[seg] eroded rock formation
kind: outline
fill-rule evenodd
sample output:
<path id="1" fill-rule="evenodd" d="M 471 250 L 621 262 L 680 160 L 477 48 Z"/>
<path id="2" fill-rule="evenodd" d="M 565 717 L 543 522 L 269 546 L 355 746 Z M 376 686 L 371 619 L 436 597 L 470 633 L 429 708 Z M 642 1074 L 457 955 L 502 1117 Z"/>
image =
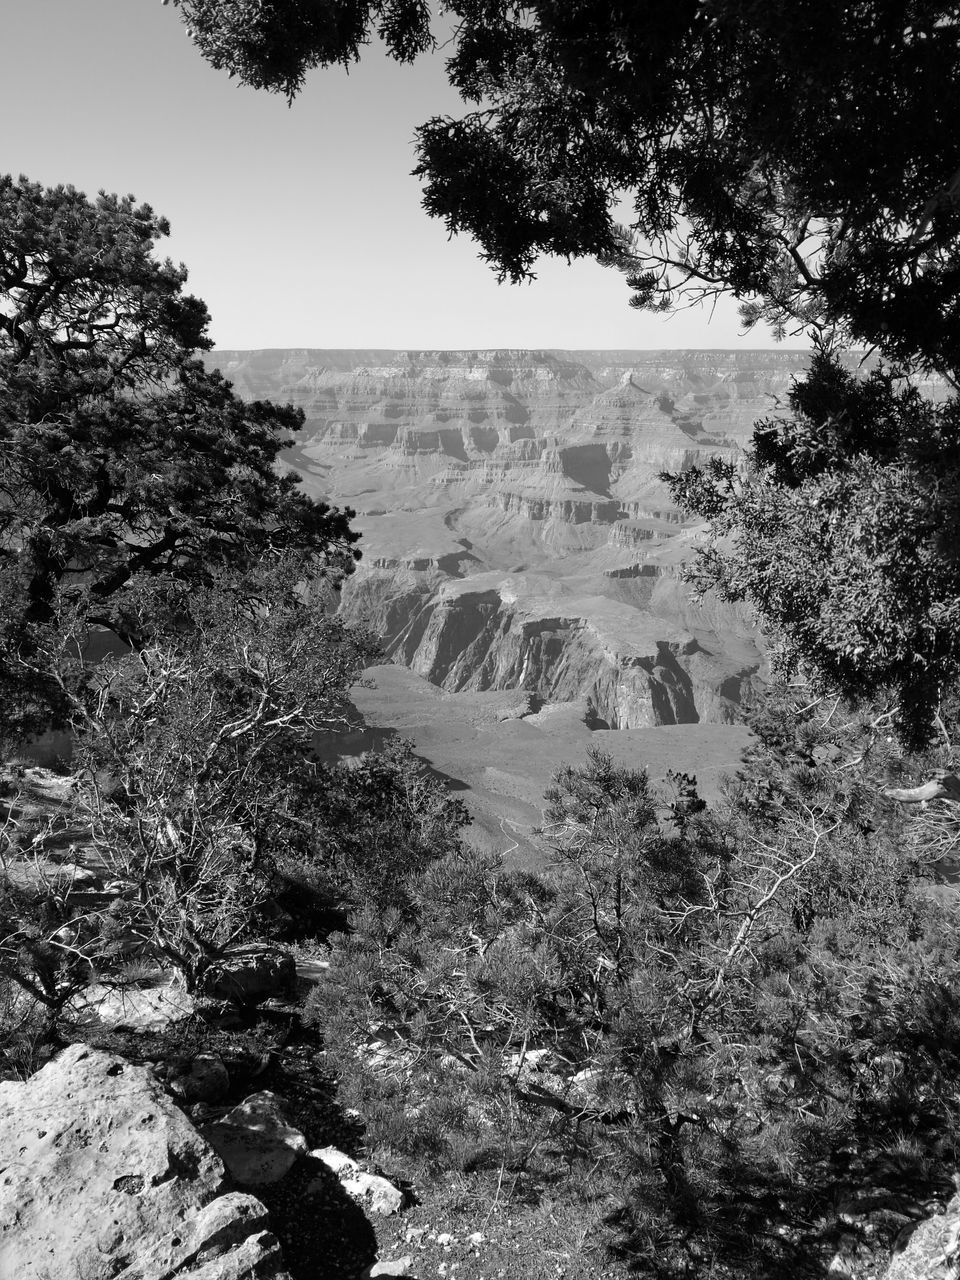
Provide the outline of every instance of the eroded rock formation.
<path id="1" fill-rule="evenodd" d="M 716 602 L 697 607 L 676 576 L 698 532 L 672 505 L 658 474 L 684 468 L 714 452 L 737 455 L 749 437 L 755 420 L 776 411 L 807 358 L 799 352 L 298 351 L 218 352 L 211 357 L 243 394 L 293 401 L 304 409 L 307 424 L 287 458 L 313 491 L 357 509 L 365 560 L 344 591 L 342 610 L 353 620 L 367 620 L 385 639 L 389 655 L 446 690 L 522 689 L 545 702 L 584 700 L 596 724 L 617 727 L 730 720 L 754 692 L 764 658 L 748 617 Z"/>

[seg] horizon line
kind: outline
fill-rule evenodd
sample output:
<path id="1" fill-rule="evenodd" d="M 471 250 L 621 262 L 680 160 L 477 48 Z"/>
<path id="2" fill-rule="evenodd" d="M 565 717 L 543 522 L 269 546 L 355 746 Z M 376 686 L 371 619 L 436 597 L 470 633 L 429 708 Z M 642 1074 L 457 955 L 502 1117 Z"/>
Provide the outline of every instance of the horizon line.
<path id="1" fill-rule="evenodd" d="M 384 346 L 373 344 L 356 344 L 348 346 L 312 346 L 300 344 L 288 344 L 273 346 L 241 346 L 216 344 L 207 352 L 220 351 L 320 351 L 343 352 L 366 350 L 405 352 L 421 351 L 452 352 L 474 351 L 565 352 L 601 352 L 620 351 L 643 354 L 654 354 L 667 351 L 689 351 L 733 354 L 763 352 L 790 354 L 809 354 L 810 348 L 777 346 L 737 347 L 707 346 L 625 347 L 612 346 L 590 347 L 563 347 L 542 345 L 520 346 L 504 346 L 477 344 L 448 347 L 426 345 Z"/>

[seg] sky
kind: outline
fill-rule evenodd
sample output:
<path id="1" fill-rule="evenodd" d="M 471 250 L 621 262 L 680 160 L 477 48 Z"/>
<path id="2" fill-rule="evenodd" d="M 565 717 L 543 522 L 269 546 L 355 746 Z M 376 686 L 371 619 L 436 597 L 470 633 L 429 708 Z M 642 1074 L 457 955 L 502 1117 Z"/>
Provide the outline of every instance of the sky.
<path id="1" fill-rule="evenodd" d="M 681 312 L 668 319 L 632 310 L 622 276 L 591 262 L 542 261 L 532 284 L 500 284 L 469 237 L 449 239 L 443 223 L 422 212 L 418 179 L 412 178 L 414 128 L 434 114 L 456 114 L 462 105 L 444 79 L 442 53 L 403 68 L 372 47 L 356 67 L 314 72 L 291 109 L 282 98 L 239 86 L 204 63 L 188 39 L 176 9 L 157 0 L 0 0 L 0 42 L 5 53 L 0 81 L 0 172 L 21 173 L 48 186 L 67 182 L 92 195 L 100 189 L 134 195 L 171 220 L 172 234 L 159 250 L 190 269 L 188 290 L 204 299 L 212 314 L 211 335 L 218 347 L 603 348 L 760 347 L 774 345 L 757 332 L 743 337 L 733 304 Z"/>

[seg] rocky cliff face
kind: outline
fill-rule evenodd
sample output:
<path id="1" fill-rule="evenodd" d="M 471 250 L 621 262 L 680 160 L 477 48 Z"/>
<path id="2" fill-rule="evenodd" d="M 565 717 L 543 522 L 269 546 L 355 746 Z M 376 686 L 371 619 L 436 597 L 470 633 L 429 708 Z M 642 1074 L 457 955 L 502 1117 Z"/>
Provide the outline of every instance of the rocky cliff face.
<path id="1" fill-rule="evenodd" d="M 545 703 L 584 700 L 596 724 L 613 728 L 728 720 L 756 688 L 764 657 L 747 617 L 715 602 L 700 608 L 677 581 L 677 569 L 698 533 L 673 506 L 658 473 L 682 469 L 713 453 L 737 454 L 758 418 L 777 412 L 807 357 L 792 351 L 741 352 L 359 351 L 218 351 L 210 357 L 245 395 L 293 401 L 306 412 L 306 426 L 286 458 L 313 492 L 354 508 L 363 538 L 363 564 L 344 589 L 342 611 L 353 620 L 367 620 L 384 638 L 389 655 L 447 691 L 521 689 Z"/>
<path id="2" fill-rule="evenodd" d="M 353 616 L 367 620 L 387 639 L 386 654 L 447 691 L 524 690 L 541 702 L 562 703 L 584 698 L 593 727 L 621 729 L 666 724 L 733 720 L 735 706 L 753 695 L 761 660 L 748 625 L 728 610 L 723 617 L 729 626 L 696 635 L 649 608 L 658 601 L 655 578 L 632 579 L 642 588 L 626 600 L 602 594 L 573 594 L 548 575 L 485 573 L 451 581 L 432 575 L 378 568 L 366 570 L 350 588 L 344 608 Z M 671 578 L 658 600 L 662 602 L 683 589 Z"/>

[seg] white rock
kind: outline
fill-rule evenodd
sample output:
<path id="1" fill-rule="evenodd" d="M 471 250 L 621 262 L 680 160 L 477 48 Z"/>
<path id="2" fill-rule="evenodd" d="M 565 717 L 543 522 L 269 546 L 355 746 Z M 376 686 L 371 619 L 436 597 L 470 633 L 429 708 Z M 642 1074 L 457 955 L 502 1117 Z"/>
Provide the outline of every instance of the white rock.
<path id="1" fill-rule="evenodd" d="M 380 1216 L 389 1216 L 399 1211 L 403 1201 L 402 1192 L 386 1179 L 377 1175 L 361 1172 L 353 1176 L 341 1179 L 342 1186 L 354 1198 L 359 1201 L 371 1212 Z"/>
<path id="2" fill-rule="evenodd" d="M 119 1280 L 160 1280 L 188 1273 L 193 1280 L 285 1280 L 276 1239 L 268 1232 L 266 1208 L 249 1194 L 222 1194 L 225 1180 L 222 1163 L 147 1069 L 77 1043 L 24 1083 L 0 1083 L 0 1276 L 18 1280 L 44 1280 L 107 1275 Z"/>
<path id="3" fill-rule="evenodd" d="M 100 877 L 97 873 L 88 868 L 78 864 L 69 862 L 63 862 L 56 867 L 55 878 L 70 881 L 73 887 L 78 889 L 88 887 L 99 883 Z"/>
<path id="4" fill-rule="evenodd" d="M 250 1096 L 215 1123 L 205 1126 L 201 1131 L 217 1152 L 235 1181 L 245 1186 L 263 1185 L 279 1181 L 307 1149 L 307 1143 L 301 1132 L 288 1124 L 281 1110 L 281 1100 L 268 1090 Z"/>
<path id="5" fill-rule="evenodd" d="M 358 1163 L 350 1157 L 333 1146 L 328 1146 L 309 1151 L 309 1156 L 322 1162 L 339 1177 L 356 1175 L 360 1172 Z"/>
<path id="6" fill-rule="evenodd" d="M 904 1229 L 898 1238 L 895 1247 L 896 1251 L 882 1275 L 882 1280 L 945 1280 L 956 1272 L 956 1266 L 960 1250 L 960 1195 L 954 1195 L 942 1211 Z"/>
<path id="7" fill-rule="evenodd" d="M 166 975 L 158 984 L 149 986 L 130 986 L 119 988 L 96 984 L 90 986 L 77 996 L 72 1005 L 73 1014 L 80 1020 L 95 1019 L 105 1026 L 129 1026 L 138 1030 L 163 1030 L 170 1025 L 192 1015 L 195 1007 L 193 998 L 185 991 L 177 975 Z"/>
<path id="8" fill-rule="evenodd" d="M 297 981 L 304 983 L 315 984 L 322 980 L 330 968 L 330 961 L 312 956 L 301 956 L 295 963 Z"/>
<path id="9" fill-rule="evenodd" d="M 454 1071 L 461 1073 L 466 1073 L 470 1069 L 468 1065 L 463 1059 L 452 1054 L 446 1053 L 440 1058 L 440 1067 L 445 1070 Z"/>
<path id="10" fill-rule="evenodd" d="M 402 1054 L 389 1046 L 382 1040 L 374 1040 L 361 1045 L 357 1051 L 358 1055 L 367 1067 L 375 1071 L 389 1070 L 402 1062 Z"/>
<path id="11" fill-rule="evenodd" d="M 518 1070 L 529 1071 L 542 1071 L 554 1069 L 557 1062 L 556 1056 L 550 1048 L 540 1048 L 538 1049 L 531 1049 L 522 1055 L 518 1053 L 509 1056 L 506 1061 L 509 1068 L 514 1072 Z"/>
<path id="12" fill-rule="evenodd" d="M 411 1256 L 407 1255 L 397 1259 L 379 1261 L 373 1265 L 368 1273 L 372 1280 L 376 1277 L 384 1276 L 389 1277 L 402 1277 L 408 1275 L 413 1265 L 413 1260 Z"/>

